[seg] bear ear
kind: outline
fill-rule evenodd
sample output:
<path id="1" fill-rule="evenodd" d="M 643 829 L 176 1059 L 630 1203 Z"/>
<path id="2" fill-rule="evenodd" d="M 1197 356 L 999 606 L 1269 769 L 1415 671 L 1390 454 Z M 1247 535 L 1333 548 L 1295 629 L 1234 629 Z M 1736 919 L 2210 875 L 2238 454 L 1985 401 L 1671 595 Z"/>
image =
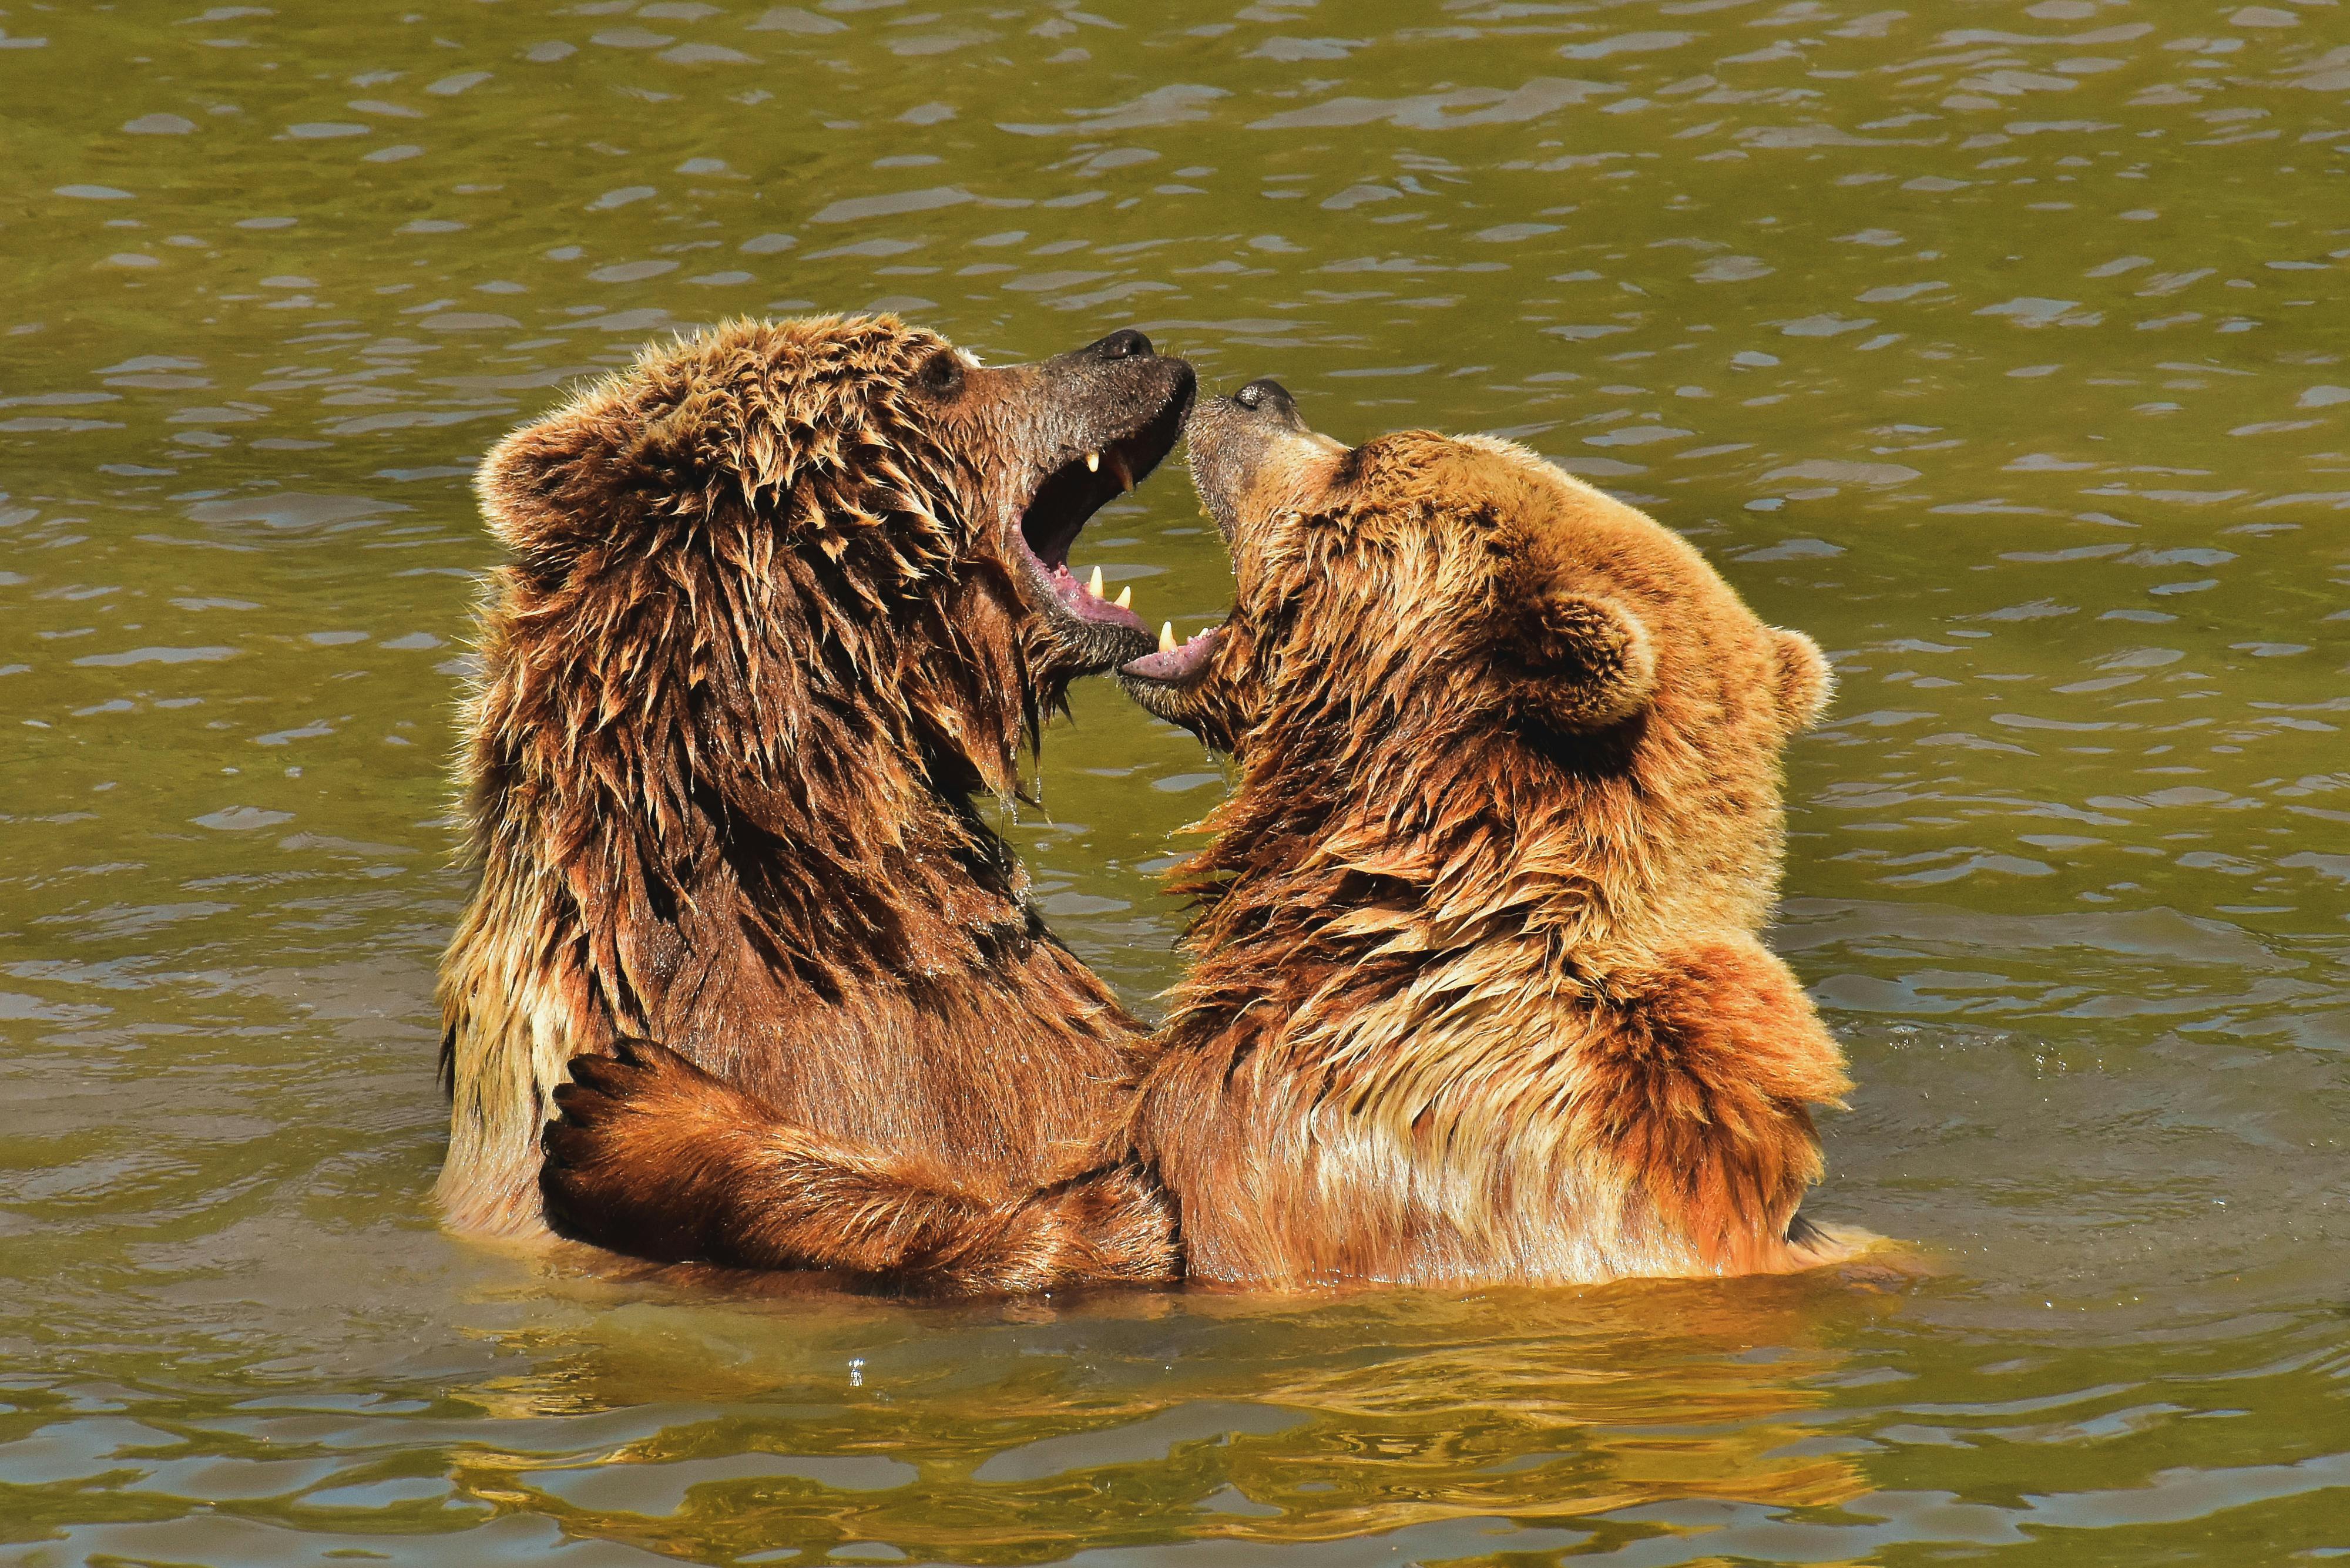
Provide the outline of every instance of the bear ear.
<path id="1" fill-rule="evenodd" d="M 558 414 L 514 431 L 491 448 L 477 468 L 473 483 L 490 531 L 511 550 L 525 556 L 556 546 L 566 529 L 561 495 L 566 476 L 577 469 L 591 441 L 580 422 Z"/>
<path id="2" fill-rule="evenodd" d="M 1523 671 L 1514 683 L 1516 706 L 1555 728 L 1577 732 L 1596 731 L 1619 722 L 1644 708 L 1656 690 L 1656 655 L 1648 628 L 1628 607 L 1615 598 L 1552 588 L 1518 602 L 1510 621 L 1505 656 Z"/>
<path id="3" fill-rule="evenodd" d="M 1772 692 L 1783 732 L 1792 734 L 1810 728 L 1818 719 L 1832 695 L 1835 682 L 1832 669 L 1814 640 L 1801 632 L 1773 628 L 1772 632 Z"/>
<path id="4" fill-rule="evenodd" d="M 657 409 L 625 403 L 600 389 L 507 435 L 490 449 L 476 471 L 475 488 L 491 531 L 527 565 L 556 564 L 629 524 L 651 504 L 707 491 L 712 473 L 734 466 L 729 408 L 708 392 L 695 392 Z"/>
<path id="5" fill-rule="evenodd" d="M 519 428 L 486 452 L 473 473 L 473 489 L 482 500 L 482 515 L 503 545 L 524 557 L 573 548 L 601 522 L 601 504 L 613 497 L 613 428 L 579 407 L 567 407 Z"/>

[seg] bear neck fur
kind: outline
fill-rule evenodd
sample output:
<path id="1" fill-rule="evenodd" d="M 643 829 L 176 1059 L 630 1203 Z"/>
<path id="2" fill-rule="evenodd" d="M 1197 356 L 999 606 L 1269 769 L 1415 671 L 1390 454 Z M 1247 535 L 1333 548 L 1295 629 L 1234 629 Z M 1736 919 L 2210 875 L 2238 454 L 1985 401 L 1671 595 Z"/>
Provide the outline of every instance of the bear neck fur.
<path id="1" fill-rule="evenodd" d="M 1244 783 L 1214 821 L 1221 837 L 1178 874 L 1202 906 L 1186 942 L 1196 955 L 1159 1038 L 1164 1054 L 1133 1121 L 1136 1147 L 1182 1193 L 1190 1266 L 1202 1276 L 1311 1284 L 1297 1262 L 1318 1259 L 1329 1277 L 1430 1282 L 1727 1272 L 1792 1266 L 1789 1231 L 1803 1194 L 1823 1170 L 1809 1106 L 1848 1089 L 1836 1049 L 1791 975 L 1752 937 L 1745 907 L 1712 899 L 1712 919 L 1671 927 L 1648 908 L 1692 902 L 1656 891 L 1678 869 L 1655 857 L 1657 773 L 1640 726 L 1596 745 L 1614 765 L 1526 747 L 1461 725 L 1367 740 L 1357 755 L 1332 754 L 1322 724 L 1288 732 L 1276 713 L 1250 735 Z M 1207 1122 L 1232 1132 L 1177 1137 L 1171 1129 Z"/>

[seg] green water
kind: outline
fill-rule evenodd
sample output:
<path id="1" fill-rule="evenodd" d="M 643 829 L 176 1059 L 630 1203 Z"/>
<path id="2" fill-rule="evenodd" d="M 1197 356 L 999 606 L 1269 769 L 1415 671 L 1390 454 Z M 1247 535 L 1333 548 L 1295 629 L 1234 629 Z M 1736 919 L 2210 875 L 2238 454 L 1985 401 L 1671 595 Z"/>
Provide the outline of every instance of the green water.
<path id="1" fill-rule="evenodd" d="M 2091 3 L 1282 4 L 920 10 L 917 2 L 225 6 L 5 3 L 0 13 L 0 1564 L 1046 1563 L 1305 1568 L 1406 1562 L 2272 1563 L 2350 1552 L 2350 5 Z M 1276 373 L 1319 425 L 1351 440 L 1403 422 L 1512 432 L 1692 535 L 1768 618 L 1814 632 L 1841 671 L 1832 720 L 1794 753 L 1784 950 L 1848 1044 L 1860 1090 L 1828 1125 L 1824 1216 L 1918 1240 L 1943 1272 L 1898 1289 L 1808 1280 L 1283 1301 L 1173 1295 L 956 1309 L 680 1298 L 566 1274 L 442 1237 L 426 1201 L 443 1138 L 431 973 L 467 888 L 449 861 L 442 771 L 474 575 L 494 561 L 464 484 L 487 441 L 652 335 L 727 314 L 891 306 L 997 358 L 1039 356 L 1133 324 L 1222 387 Z M 1033 809 L 1014 827 L 1059 929 L 1148 1011 L 1181 919 L 1152 880 L 1224 783 L 1197 745 L 1092 686 L 1048 736 Z M 1225 568 L 1177 474 L 1097 521 L 1076 555 L 1187 631 L 1222 609 Z"/>

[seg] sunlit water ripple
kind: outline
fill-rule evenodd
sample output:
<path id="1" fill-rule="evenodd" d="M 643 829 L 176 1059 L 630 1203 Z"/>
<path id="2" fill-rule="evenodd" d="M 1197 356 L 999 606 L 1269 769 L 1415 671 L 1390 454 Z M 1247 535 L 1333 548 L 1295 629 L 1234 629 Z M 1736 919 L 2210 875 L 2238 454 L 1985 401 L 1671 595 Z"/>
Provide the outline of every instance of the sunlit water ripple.
<path id="1" fill-rule="evenodd" d="M 925 10 L 901 1 L 221 7 L 125 3 L 0 9 L 0 1563 L 1035 1562 L 1334 1566 L 1376 1561 L 2285 1563 L 2350 1552 L 2350 1337 L 2345 1314 L 2350 651 L 2350 9 L 2337 5 L 1383 4 Z M 1225 385 L 1270 372 L 1347 439 L 1407 422 L 1510 432 L 1689 534 L 1762 610 L 1833 650 L 1842 693 L 1793 759 L 1790 897 L 1775 937 L 1847 1041 L 1861 1089 L 1830 1125 L 1822 1213 L 1918 1241 L 1942 1272 L 1904 1286 L 1817 1280 L 1284 1301 L 1188 1294 L 976 1308 L 689 1297 L 568 1274 L 443 1239 L 425 1202 L 442 1143 L 431 970 L 466 888 L 449 859 L 442 774 L 474 575 L 494 560 L 464 485 L 485 443 L 650 337 L 729 314 L 898 308 L 997 358 L 1042 355 L 1130 324 Z M 1194 742 L 1087 688 L 1014 830 L 1059 929 L 1147 1012 L 1182 917 L 1152 880 L 1224 782 Z M 1220 612 L 1228 583 L 1212 535 L 1171 473 L 1089 529 L 1078 556 L 1187 631 Z"/>

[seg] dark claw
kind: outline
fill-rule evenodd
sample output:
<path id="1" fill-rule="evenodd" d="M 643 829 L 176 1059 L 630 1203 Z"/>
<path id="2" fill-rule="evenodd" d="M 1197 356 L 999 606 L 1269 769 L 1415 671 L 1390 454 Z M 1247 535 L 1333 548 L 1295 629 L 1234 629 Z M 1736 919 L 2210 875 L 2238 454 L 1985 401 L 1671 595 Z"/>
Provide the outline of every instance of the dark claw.
<path id="1" fill-rule="evenodd" d="M 617 1097 L 623 1097 L 639 1085 L 650 1069 L 640 1061 L 595 1055 L 579 1055 L 571 1060 L 568 1070 L 574 1083 L 588 1089 Z"/>
<path id="2" fill-rule="evenodd" d="M 551 1096 L 562 1121 L 570 1126 L 584 1126 L 587 1120 L 603 1107 L 598 1103 L 608 1097 L 596 1089 L 574 1082 L 556 1085 Z"/>
<path id="3" fill-rule="evenodd" d="M 544 1210 L 551 1225 L 558 1234 L 584 1240 L 572 1206 L 567 1182 L 567 1173 L 562 1168 L 555 1153 L 551 1149 L 546 1162 L 542 1165 L 538 1184 Z"/>
<path id="4" fill-rule="evenodd" d="M 584 1130 L 575 1126 L 563 1122 L 548 1122 L 542 1129 L 540 1139 L 543 1158 L 542 1181 L 549 1168 L 571 1165 L 573 1151 Z"/>

